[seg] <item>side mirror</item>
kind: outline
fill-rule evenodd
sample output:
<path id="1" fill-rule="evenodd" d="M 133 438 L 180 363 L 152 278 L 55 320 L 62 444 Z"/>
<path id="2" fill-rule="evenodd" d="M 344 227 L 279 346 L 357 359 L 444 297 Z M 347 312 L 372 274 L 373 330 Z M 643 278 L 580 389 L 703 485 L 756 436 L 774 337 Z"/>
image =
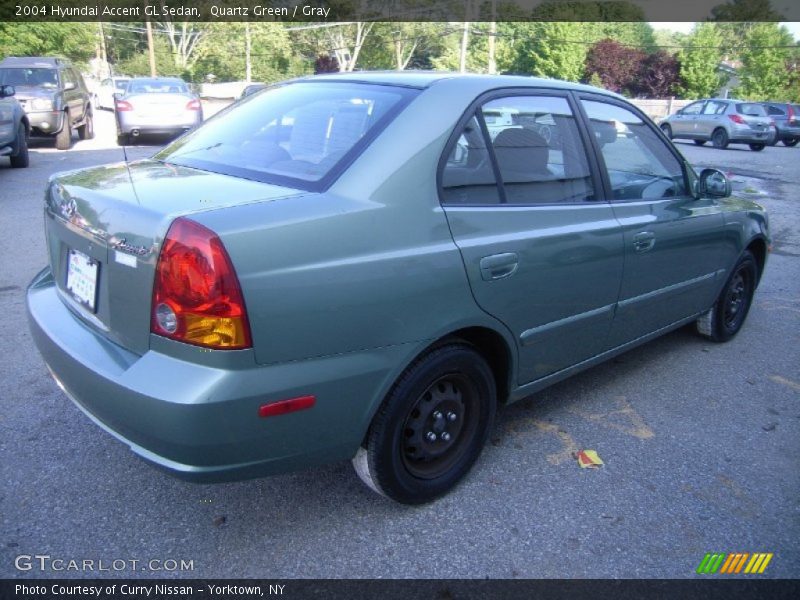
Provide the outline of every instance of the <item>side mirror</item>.
<path id="1" fill-rule="evenodd" d="M 0 98 L 15 96 L 15 88 L 10 85 L 0 86 Z"/>
<path id="2" fill-rule="evenodd" d="M 67 91 L 68 91 L 72 90 L 76 88 L 76 84 L 73 82 L 66 82 L 64 86 L 64 90 Z"/>
<path id="3" fill-rule="evenodd" d="M 707 168 L 701 171 L 698 182 L 698 192 L 701 197 L 707 197 L 724 198 L 730 196 L 732 192 L 731 184 L 725 174 L 718 170 Z"/>

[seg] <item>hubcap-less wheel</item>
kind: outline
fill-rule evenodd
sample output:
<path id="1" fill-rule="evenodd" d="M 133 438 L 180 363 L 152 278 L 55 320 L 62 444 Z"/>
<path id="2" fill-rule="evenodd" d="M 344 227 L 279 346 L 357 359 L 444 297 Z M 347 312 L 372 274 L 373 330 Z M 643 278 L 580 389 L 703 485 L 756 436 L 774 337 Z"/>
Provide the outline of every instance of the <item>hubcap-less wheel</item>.
<path id="1" fill-rule="evenodd" d="M 431 479 L 442 475 L 461 457 L 474 435 L 477 428 L 477 420 L 472 416 L 478 412 L 478 401 L 476 385 L 461 375 L 445 375 L 432 384 L 417 400 L 410 412 L 404 426 L 404 436 L 402 444 L 403 463 L 412 475 L 425 479 Z"/>
<path id="2" fill-rule="evenodd" d="M 418 504 L 432 500 L 453 488 L 469 470 L 481 452 L 494 418 L 496 399 L 496 388 L 493 374 L 486 361 L 476 349 L 464 342 L 456 340 L 452 343 L 432 349 L 414 361 L 396 381 L 373 419 L 364 442 L 353 459 L 353 465 L 360 478 L 373 490 L 401 503 Z"/>
<path id="3" fill-rule="evenodd" d="M 703 335 L 717 342 L 725 342 L 733 338 L 741 328 L 750 308 L 758 276 L 758 269 L 753 253 L 745 251 L 736 266 L 712 309 L 698 319 L 697 324 L 698 331 Z"/>

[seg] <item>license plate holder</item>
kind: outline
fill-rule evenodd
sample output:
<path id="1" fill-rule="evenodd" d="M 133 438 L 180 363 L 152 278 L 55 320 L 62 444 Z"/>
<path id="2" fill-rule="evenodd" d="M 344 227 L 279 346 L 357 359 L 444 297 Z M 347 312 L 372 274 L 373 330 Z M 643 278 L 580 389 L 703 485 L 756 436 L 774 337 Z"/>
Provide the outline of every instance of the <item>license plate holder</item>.
<path id="1" fill-rule="evenodd" d="M 70 248 L 67 259 L 67 266 L 66 289 L 77 302 L 85 307 L 93 313 L 96 312 L 97 283 L 99 267 L 99 262 L 83 253 Z"/>

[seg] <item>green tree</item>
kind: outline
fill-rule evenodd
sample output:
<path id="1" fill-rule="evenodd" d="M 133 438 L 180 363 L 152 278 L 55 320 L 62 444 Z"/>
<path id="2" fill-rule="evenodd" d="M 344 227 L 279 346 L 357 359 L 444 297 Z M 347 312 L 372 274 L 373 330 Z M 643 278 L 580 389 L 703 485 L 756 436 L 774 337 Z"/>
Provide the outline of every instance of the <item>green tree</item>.
<path id="1" fill-rule="evenodd" d="M 585 61 L 588 47 L 582 42 L 592 30 L 591 24 L 576 22 L 535 22 L 511 24 L 512 37 L 506 53 L 502 55 L 501 67 L 503 71 L 576 81 L 583 79 Z"/>
<path id="2" fill-rule="evenodd" d="M 62 56 L 78 63 L 86 63 L 95 53 L 99 41 L 97 25 L 93 23 L 75 22 L 0 22 L 0 56 Z"/>
<path id="3" fill-rule="evenodd" d="M 740 55 L 742 65 L 739 71 L 740 86 L 736 89 L 736 93 L 746 99 L 761 101 L 781 99 L 784 93 L 788 93 L 787 63 L 790 58 L 790 49 L 780 47 L 794 45 L 793 37 L 786 28 L 775 23 L 759 23 L 750 28 Z"/>
<path id="4" fill-rule="evenodd" d="M 723 82 L 723 77 L 718 68 L 723 55 L 719 48 L 722 42 L 722 38 L 715 23 L 698 23 L 686 40 L 687 46 L 678 53 L 678 58 L 680 62 L 680 76 L 682 83 L 679 89 L 683 96 L 690 99 L 714 96 Z"/>

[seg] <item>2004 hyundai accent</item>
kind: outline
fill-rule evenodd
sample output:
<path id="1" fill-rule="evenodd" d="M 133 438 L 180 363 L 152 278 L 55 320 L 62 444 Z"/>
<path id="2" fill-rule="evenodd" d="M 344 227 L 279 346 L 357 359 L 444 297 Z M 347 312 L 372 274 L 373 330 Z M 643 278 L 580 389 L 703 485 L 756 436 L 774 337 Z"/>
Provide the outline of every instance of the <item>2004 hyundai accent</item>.
<path id="1" fill-rule="evenodd" d="M 498 403 L 513 401 L 693 320 L 701 333 L 718 342 L 732 338 L 742 326 L 765 263 L 770 240 L 765 210 L 751 202 L 732 198 L 725 174 L 708 169 L 698 176 L 655 125 L 619 96 L 591 87 L 540 79 L 421 73 L 362 73 L 314 77 L 273 86 L 234 105 L 149 159 L 55 175 L 46 191 L 45 220 L 50 264 L 31 283 L 26 299 L 34 338 L 57 382 L 87 415 L 144 458 L 176 474 L 203 481 L 245 478 L 350 458 L 368 486 L 402 503 L 426 502 L 447 491 L 466 474 L 484 446 Z"/>

